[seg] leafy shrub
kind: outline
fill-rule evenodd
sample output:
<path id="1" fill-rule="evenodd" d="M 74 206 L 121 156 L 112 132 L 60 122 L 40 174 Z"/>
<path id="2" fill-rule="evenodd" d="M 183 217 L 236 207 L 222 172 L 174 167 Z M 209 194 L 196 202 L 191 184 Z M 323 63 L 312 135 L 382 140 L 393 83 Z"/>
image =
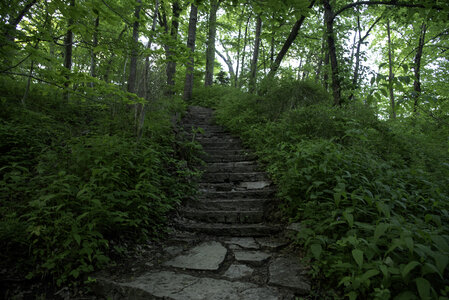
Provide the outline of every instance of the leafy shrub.
<path id="1" fill-rule="evenodd" d="M 74 280 L 109 263 L 111 253 L 116 251 L 110 241 L 123 239 L 134 241 L 153 239 L 165 233 L 167 213 L 185 197 L 194 193 L 194 185 L 188 180 L 197 173 L 187 168 L 186 160 L 193 159 L 193 152 L 178 160 L 179 154 L 175 150 L 175 139 L 170 120 L 172 114 L 183 112 L 184 104 L 176 99 L 153 102 L 148 111 L 144 136 L 139 141 L 135 138 L 132 125 L 122 124 L 125 119 L 133 120 L 124 104 L 122 114 L 113 116 L 108 107 L 81 103 L 69 103 L 66 107 L 52 106 L 53 99 L 36 99 L 33 110 L 20 107 L 12 98 L 2 104 L 8 111 L 0 122 L 0 147 L 1 151 L 0 186 L 0 255 L 3 264 L 16 264 L 29 272 L 28 277 L 45 277 L 55 280 L 58 285 Z M 117 113 L 117 105 L 112 110 Z"/>
<path id="2" fill-rule="evenodd" d="M 441 124 L 425 125 L 440 133 L 429 136 L 430 129 L 423 130 L 409 122 L 395 122 L 378 120 L 374 112 L 362 105 L 353 104 L 340 108 L 330 106 L 327 101 L 310 100 L 287 87 L 302 87 L 314 95 L 319 88 L 290 82 L 280 83 L 272 89 L 265 90 L 264 96 L 256 96 L 234 91 L 214 100 L 219 122 L 241 136 L 247 145 L 256 150 L 278 187 L 284 215 L 293 221 L 300 221 L 304 229 L 296 237 L 296 242 L 304 246 L 312 263 L 312 274 L 318 278 L 325 278 L 329 287 L 338 287 L 349 299 L 382 298 L 412 299 L 419 298 L 447 299 L 449 288 L 446 280 L 449 276 L 449 212 L 449 202 L 447 156 L 447 144 L 442 137 L 447 128 L 438 128 Z"/>

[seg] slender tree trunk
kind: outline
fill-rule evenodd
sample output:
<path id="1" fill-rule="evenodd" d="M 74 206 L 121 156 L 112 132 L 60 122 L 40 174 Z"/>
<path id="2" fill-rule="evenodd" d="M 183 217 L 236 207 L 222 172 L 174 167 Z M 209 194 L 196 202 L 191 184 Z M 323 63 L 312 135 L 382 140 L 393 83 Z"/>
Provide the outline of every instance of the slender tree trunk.
<path id="1" fill-rule="evenodd" d="M 147 109 L 147 105 L 143 104 L 138 104 L 138 120 L 136 132 L 138 142 L 140 140 L 143 134 L 144 123 L 145 121 L 145 117 Z M 148 102 L 150 97 L 149 96 L 148 81 L 149 83 L 149 70 L 150 66 L 149 59 L 149 53 L 145 58 L 145 63 L 143 81 L 142 97 Z M 159 2 L 158 0 L 155 0 L 155 4 L 153 16 L 152 33 L 154 33 L 156 29 L 156 24 L 158 12 Z M 151 50 L 151 47 L 153 36 L 149 36 L 146 48 Z"/>
<path id="2" fill-rule="evenodd" d="M 322 40 L 321 50 L 318 63 L 315 77 L 315 81 L 318 82 L 320 78 L 322 66 L 323 64 L 323 57 L 325 53 L 325 41 L 324 36 Z"/>
<path id="3" fill-rule="evenodd" d="M 279 68 L 282 61 L 292 44 L 296 38 L 303 23 L 306 17 L 307 16 L 301 16 L 296 22 L 292 28 L 289 35 L 284 43 L 284 44 L 280 51 L 277 55 L 275 60 L 271 67 L 271 69 L 268 75 L 266 76 L 270 77 L 274 77 L 274 76 Z M 308 8 L 312 8 L 316 0 L 312 0 Z"/>
<path id="4" fill-rule="evenodd" d="M 133 24 L 132 45 L 130 64 L 130 70 L 128 80 L 128 84 L 127 88 L 128 92 L 132 93 L 136 93 L 137 71 L 138 48 L 138 41 L 140 12 L 142 5 L 141 0 L 136 0 L 136 5 L 134 14 L 135 20 Z"/>
<path id="5" fill-rule="evenodd" d="M 393 53 L 391 42 L 390 20 L 388 18 L 387 22 L 387 26 L 388 44 L 388 51 L 389 71 L 389 79 L 388 77 L 389 85 L 388 83 L 389 95 L 390 99 L 391 111 L 390 117 L 394 119 L 395 117 L 396 119 L 395 102 L 393 87 L 393 81 L 394 77 L 392 61 L 392 51 Z"/>
<path id="6" fill-rule="evenodd" d="M 69 75 L 71 71 L 72 65 L 72 58 L 73 36 L 72 27 L 74 23 L 73 17 L 69 16 L 67 23 L 68 30 L 65 36 L 64 45 L 65 49 L 64 58 L 64 66 L 67 70 L 67 75 L 65 76 L 65 80 L 64 85 L 65 89 L 63 97 L 65 102 L 68 102 L 69 98 L 69 90 L 68 92 L 70 76 Z M 70 6 L 72 9 L 75 5 L 75 0 L 70 0 Z"/>
<path id="7" fill-rule="evenodd" d="M 331 6 L 329 0 L 323 0 L 325 16 L 327 40 L 331 66 L 332 84 L 332 88 L 334 101 L 334 105 L 341 106 L 341 86 L 339 76 L 338 64 L 334 34 L 333 23 L 334 25 L 334 14 Z"/>
<path id="8" fill-rule="evenodd" d="M 239 65 L 240 63 L 240 58 L 241 50 L 240 46 L 241 38 L 241 29 L 243 16 L 245 12 L 245 9 L 243 9 L 241 17 L 239 20 L 239 28 L 237 42 L 237 62 L 235 76 L 234 83 L 234 87 L 238 88 Z"/>
<path id="9" fill-rule="evenodd" d="M 414 73 L 415 77 L 414 84 L 414 93 L 415 91 L 414 100 L 414 113 L 416 114 L 419 103 L 419 99 L 421 95 L 422 92 L 421 87 L 420 75 L 422 54 L 423 54 L 423 50 L 425 42 L 425 38 L 427 29 L 427 26 L 425 22 L 423 22 L 421 28 L 418 47 L 414 61 Z"/>
<path id="10" fill-rule="evenodd" d="M 98 10 L 94 9 L 94 12 L 97 16 L 95 20 L 94 25 L 93 42 L 91 52 L 91 60 L 90 73 L 91 77 L 96 77 L 96 63 L 97 65 L 95 49 L 98 45 L 98 32 L 99 22 L 100 18 Z M 91 85 L 92 89 L 94 87 L 94 83 L 92 81 Z"/>
<path id="11" fill-rule="evenodd" d="M 34 60 L 32 60 L 30 66 L 29 74 L 25 91 L 24 95 L 21 102 L 24 107 L 26 106 L 26 100 L 29 93 L 30 88 L 31 84 L 32 75 L 34 68 Z"/>
<path id="12" fill-rule="evenodd" d="M 217 23 L 216 20 L 216 14 L 219 7 L 220 1 L 218 0 L 210 0 L 211 5 L 209 17 L 209 28 L 207 45 L 206 56 L 206 65 L 205 82 L 205 86 L 211 86 L 213 83 L 213 78 L 215 58 L 215 50 L 216 28 Z"/>
<path id="13" fill-rule="evenodd" d="M 244 42 L 242 56 L 241 66 L 240 77 L 242 77 L 244 70 L 244 65 L 246 53 L 246 47 L 248 39 L 248 32 L 249 24 L 251 17 L 252 13 L 249 14 L 246 24 L 244 38 Z M 238 86 L 239 87 L 243 86 L 240 79 Z"/>
<path id="14" fill-rule="evenodd" d="M 352 89 L 350 97 L 349 95 L 349 100 L 352 100 L 354 96 L 354 92 L 359 88 L 359 75 L 360 65 L 361 47 L 365 40 L 369 35 L 371 31 L 377 23 L 381 20 L 382 16 L 380 16 L 370 27 L 367 31 L 365 35 L 362 37 L 361 35 L 361 31 L 360 20 L 358 16 L 358 33 L 359 37 L 355 54 L 355 64 L 353 77 L 352 84 Z"/>
<path id="15" fill-rule="evenodd" d="M 187 46 L 190 50 L 189 61 L 187 65 L 183 98 L 187 101 L 191 100 L 192 96 L 194 80 L 194 56 L 196 36 L 197 19 L 198 9 L 196 5 L 192 2 L 191 7 L 189 22 L 188 35 Z"/>
<path id="16" fill-rule="evenodd" d="M 217 50 L 216 51 L 216 52 L 223 60 L 228 67 L 228 70 L 230 74 L 232 80 L 235 80 L 235 76 L 236 76 L 234 71 L 231 59 L 229 56 L 230 55 L 226 52 L 226 56 L 225 56 Z M 223 50 L 227 51 L 227 49 L 225 49 Z M 225 48 L 224 45 L 223 48 Z"/>
<path id="17" fill-rule="evenodd" d="M 253 58 L 252 56 L 251 66 L 250 71 L 251 69 L 250 77 L 249 86 L 249 90 L 252 94 L 255 91 L 256 87 L 257 62 L 259 57 L 260 37 L 261 33 L 262 21 L 260 15 L 256 17 L 256 29 L 254 45 Z"/>
<path id="18" fill-rule="evenodd" d="M 175 78 L 176 70 L 176 62 L 173 57 L 174 56 L 174 52 L 171 46 L 167 46 L 166 50 L 167 54 L 167 58 L 168 60 L 166 73 L 167 75 L 167 84 L 168 86 L 167 95 L 174 95 Z M 179 18 L 181 10 L 180 6 L 178 1 L 174 1 L 172 7 L 173 14 L 170 34 L 173 41 L 177 41 L 178 32 L 179 26 Z"/>
<path id="19" fill-rule="evenodd" d="M 327 46 L 327 36 L 326 39 L 325 53 L 324 62 L 324 71 L 323 78 L 324 86 L 327 91 L 329 90 L 329 69 L 330 59 L 329 50 Z"/>

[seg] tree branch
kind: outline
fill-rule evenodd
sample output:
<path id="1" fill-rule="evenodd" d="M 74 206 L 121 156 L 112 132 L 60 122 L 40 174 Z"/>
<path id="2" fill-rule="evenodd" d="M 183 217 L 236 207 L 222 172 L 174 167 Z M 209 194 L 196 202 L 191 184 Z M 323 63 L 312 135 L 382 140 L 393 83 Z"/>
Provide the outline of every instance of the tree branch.
<path id="1" fill-rule="evenodd" d="M 348 9 L 362 5 L 388 5 L 400 7 L 419 8 L 431 8 L 437 10 L 443 10 L 443 7 L 438 5 L 427 6 L 423 4 L 406 3 L 398 2 L 398 0 L 392 0 L 388 1 L 361 1 L 352 3 L 347 5 L 343 7 L 339 10 L 334 13 L 333 18 L 333 19 Z"/>

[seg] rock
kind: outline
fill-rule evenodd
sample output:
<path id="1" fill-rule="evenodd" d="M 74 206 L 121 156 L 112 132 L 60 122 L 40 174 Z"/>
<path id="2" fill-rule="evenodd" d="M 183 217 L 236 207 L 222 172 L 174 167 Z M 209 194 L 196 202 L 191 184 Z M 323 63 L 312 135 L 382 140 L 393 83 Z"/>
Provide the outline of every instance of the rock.
<path id="1" fill-rule="evenodd" d="M 235 264 L 237 265 L 231 265 L 225 273 L 224 276 L 225 277 L 232 279 L 238 279 L 243 277 L 252 275 L 253 271 L 253 269 L 245 265 L 239 264 Z"/>
<path id="2" fill-rule="evenodd" d="M 237 245 L 243 248 L 248 249 L 258 249 L 259 247 L 254 238 L 250 237 L 246 238 L 240 237 L 234 237 L 224 242 L 227 244 L 230 244 Z"/>
<path id="3" fill-rule="evenodd" d="M 296 232 L 300 232 L 302 228 L 301 229 L 301 224 L 299 223 L 293 223 L 289 224 L 286 228 L 286 230 L 290 230 Z"/>
<path id="4" fill-rule="evenodd" d="M 288 240 L 270 237 L 265 237 L 263 238 L 257 238 L 256 240 L 259 245 L 263 248 L 269 249 L 272 250 L 277 250 L 281 248 L 286 246 L 289 243 Z"/>
<path id="5" fill-rule="evenodd" d="M 165 266 L 170 266 L 178 268 L 192 269 L 197 270 L 217 270 L 225 258 L 227 250 L 221 243 L 214 241 L 205 242 L 189 250 L 186 254 L 177 256 L 177 257 L 164 263 Z"/>
<path id="6" fill-rule="evenodd" d="M 230 299 L 282 299 L 282 297 L 275 289 L 264 287 L 259 287 L 251 283 L 238 282 L 209 278 L 201 278 L 183 274 L 179 274 L 169 271 L 160 271 L 146 274 L 130 282 L 120 284 L 121 287 L 130 289 L 127 294 L 130 295 L 138 295 L 140 299 L 145 299 L 145 294 L 141 293 L 146 292 L 146 299 L 159 298 L 179 300 L 192 299 L 204 300 L 215 299 L 219 300 Z"/>
<path id="7" fill-rule="evenodd" d="M 277 286 L 291 288 L 297 293 L 302 294 L 308 294 L 311 288 L 310 284 L 305 276 L 306 272 L 304 268 L 300 262 L 298 257 L 292 256 L 286 257 L 280 257 L 275 259 L 269 266 L 269 284 Z"/>
<path id="8" fill-rule="evenodd" d="M 163 250 L 171 256 L 173 256 L 177 255 L 183 251 L 183 248 L 178 246 L 169 246 L 171 247 L 167 247 Z"/>
<path id="9" fill-rule="evenodd" d="M 240 183 L 240 187 L 248 189 L 262 189 L 271 185 L 271 183 L 267 181 L 256 181 L 254 182 L 244 182 Z"/>
<path id="10" fill-rule="evenodd" d="M 253 251 L 239 250 L 235 250 L 234 253 L 235 258 L 237 261 L 251 263 L 260 265 L 261 264 L 272 256 L 270 254 L 260 251 Z"/>

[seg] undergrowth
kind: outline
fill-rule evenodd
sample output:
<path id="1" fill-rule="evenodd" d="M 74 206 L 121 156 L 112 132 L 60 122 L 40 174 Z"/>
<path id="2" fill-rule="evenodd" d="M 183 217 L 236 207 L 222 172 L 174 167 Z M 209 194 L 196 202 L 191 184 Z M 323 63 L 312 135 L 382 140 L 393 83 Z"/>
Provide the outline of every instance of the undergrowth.
<path id="1" fill-rule="evenodd" d="M 242 138 L 247 145 L 256 151 L 277 185 L 284 215 L 292 222 L 301 222 L 302 228 L 294 240 L 306 249 L 312 268 L 311 275 L 325 284 L 325 288 L 336 289 L 342 296 L 355 299 L 448 299 L 449 291 L 449 226 L 449 173 L 447 136 L 448 127 L 424 116 L 396 121 L 379 120 L 374 112 L 363 104 L 349 104 L 343 107 L 332 107 L 327 92 L 313 82 L 280 81 L 271 83 L 261 96 L 251 95 L 234 89 L 221 87 L 197 90 L 196 103 L 216 108 L 217 120 Z"/>
<path id="2" fill-rule="evenodd" d="M 161 237 L 166 229 L 167 214 L 185 197 L 193 193 L 194 188 L 190 179 L 197 174 L 187 166 L 193 154 L 186 145 L 176 140 L 170 119 L 173 114 L 184 112 L 185 106 L 182 101 L 174 99 L 152 102 L 148 108 L 144 136 L 139 140 L 135 137 L 132 106 L 109 99 L 102 103 L 89 103 L 74 99 L 68 103 L 62 103 L 62 98 L 57 91 L 46 87 L 34 88 L 28 100 L 26 108 L 21 105 L 21 84 L 12 82 L 2 82 L 0 89 L 2 96 L 0 107 L 0 256 L 2 267 L 14 266 L 21 271 L 26 271 L 27 278 L 46 279 L 52 280 L 58 285 L 66 284 L 80 279 L 84 275 L 111 263 L 111 253 L 121 253 L 120 244 L 110 242 L 124 240 L 134 242 L 145 241 Z"/>

